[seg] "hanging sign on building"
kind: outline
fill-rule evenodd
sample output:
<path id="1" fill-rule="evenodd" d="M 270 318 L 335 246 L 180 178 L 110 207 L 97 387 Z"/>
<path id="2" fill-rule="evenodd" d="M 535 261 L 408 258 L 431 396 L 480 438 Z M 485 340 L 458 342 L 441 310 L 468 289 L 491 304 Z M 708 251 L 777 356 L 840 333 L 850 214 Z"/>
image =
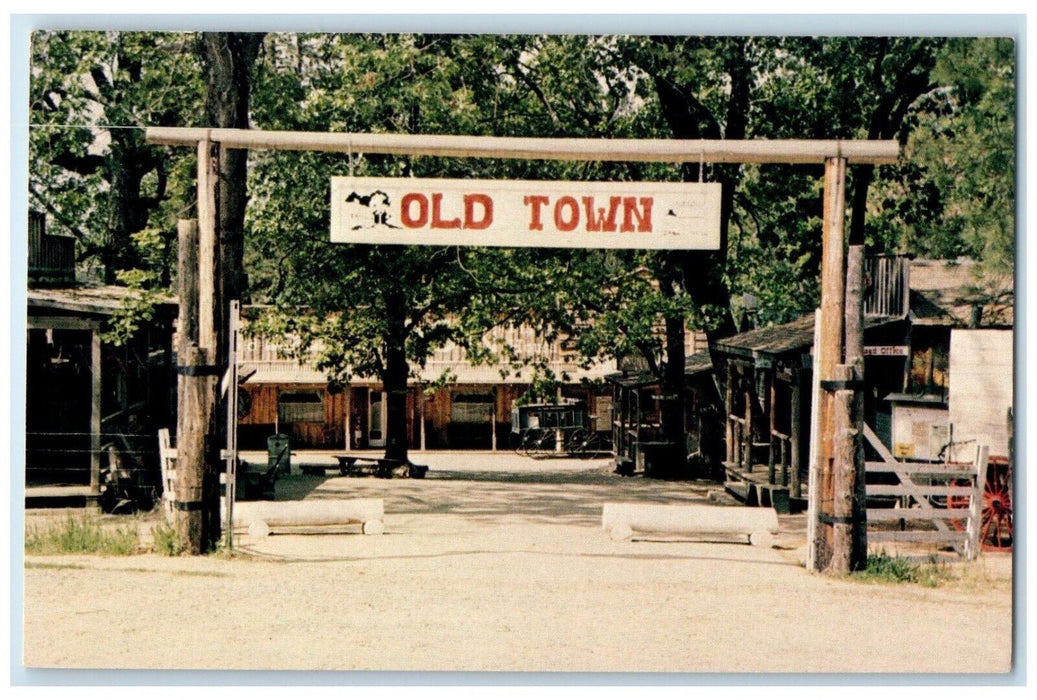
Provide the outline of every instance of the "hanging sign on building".
<path id="1" fill-rule="evenodd" d="M 655 183 L 467 180 L 332 177 L 331 182 L 331 242 L 421 245 L 471 245 L 475 246 L 715 250 L 719 248 L 721 184 L 717 183 Z"/>
<path id="2" fill-rule="evenodd" d="M 888 345 L 886 346 L 864 346 L 863 350 L 865 356 L 901 356 L 905 357 L 910 354 L 908 345 Z"/>

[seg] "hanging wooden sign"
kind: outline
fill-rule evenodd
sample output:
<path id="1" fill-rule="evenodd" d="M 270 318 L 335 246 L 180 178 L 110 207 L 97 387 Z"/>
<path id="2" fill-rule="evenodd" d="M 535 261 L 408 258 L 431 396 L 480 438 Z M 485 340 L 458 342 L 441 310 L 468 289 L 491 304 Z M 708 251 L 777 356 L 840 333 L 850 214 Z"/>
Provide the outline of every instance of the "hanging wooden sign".
<path id="1" fill-rule="evenodd" d="M 907 357 L 910 353 L 908 345 L 888 345 L 886 346 L 864 346 L 863 353 L 866 356 L 902 356 Z"/>
<path id="2" fill-rule="evenodd" d="M 332 177 L 331 182 L 331 242 L 421 245 L 458 245 L 524 247 L 656 249 L 689 249 L 712 250 L 719 249 L 721 184 L 715 183 L 656 183 L 462 180 Z"/>

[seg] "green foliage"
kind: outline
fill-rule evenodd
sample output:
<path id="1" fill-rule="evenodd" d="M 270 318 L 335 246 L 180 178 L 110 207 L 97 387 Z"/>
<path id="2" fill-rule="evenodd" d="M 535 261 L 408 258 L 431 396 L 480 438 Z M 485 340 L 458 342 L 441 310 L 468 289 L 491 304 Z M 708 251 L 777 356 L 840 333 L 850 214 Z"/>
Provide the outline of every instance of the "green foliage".
<path id="1" fill-rule="evenodd" d="M 300 355 L 317 347 L 320 365 L 334 381 L 346 381 L 353 375 L 382 375 L 390 331 L 387 303 L 402 303 L 407 314 L 402 323 L 409 360 L 417 366 L 448 340 L 465 344 L 475 359 L 495 359 L 501 355 L 481 346 L 482 332 L 495 325 L 532 321 L 549 339 L 573 322 L 561 300 L 569 298 L 571 286 L 600 288 L 600 278 L 589 264 L 575 264 L 564 252 L 434 249 L 334 245 L 327 242 L 326 190 L 328 174 L 517 178 L 594 178 L 597 170 L 615 170 L 609 165 L 427 158 L 263 154 L 256 158 L 249 183 L 254 203 L 249 215 L 253 287 L 264 300 L 274 304 L 281 319 L 265 318 L 255 330 L 294 339 Z M 611 50 L 607 40 L 568 37 L 416 36 L 277 36 L 277 59 L 263 67 L 256 92 L 272 96 L 260 100 L 255 119 L 284 120 L 286 113 L 299 120 L 292 128 L 424 133 L 624 135 L 634 110 L 629 109 L 631 67 L 619 68 L 599 60 Z M 281 91 L 275 97 L 268 87 L 288 82 L 299 64 L 311 67 L 298 81 L 306 89 Z"/>
<path id="2" fill-rule="evenodd" d="M 125 556 L 136 554 L 139 549 L 139 537 L 138 528 L 131 526 L 107 526 L 96 518 L 69 516 L 63 523 L 47 526 L 33 527 L 26 529 L 24 545 L 25 553 L 32 555 L 81 554 L 97 554 L 115 556 Z"/>
<path id="3" fill-rule="evenodd" d="M 129 290 L 118 309 L 111 314 L 101 335 L 102 341 L 118 346 L 129 345 L 139 332 L 155 319 L 157 305 L 164 297 L 162 290 L 158 286 L 160 273 L 150 270 L 131 269 L 116 271 L 116 281 Z M 145 229 L 130 236 L 134 244 L 140 251 L 140 258 L 146 263 L 163 259 L 165 255 L 165 245 L 160 233 L 152 229 Z"/>
<path id="4" fill-rule="evenodd" d="M 158 230 L 175 231 L 174 212 L 159 205 L 171 194 L 186 193 L 182 178 L 171 183 L 172 175 L 183 172 L 174 163 L 193 157 L 188 153 L 174 153 L 144 143 L 144 126 L 183 124 L 201 103 L 200 75 L 193 51 L 193 34 L 155 32 L 40 31 L 33 34 L 31 46 L 30 93 L 30 208 L 48 213 L 52 229 L 77 237 L 77 260 L 102 264 L 108 280 L 114 280 L 117 270 L 145 267 L 129 236 L 151 225 Z"/>
<path id="5" fill-rule="evenodd" d="M 863 571 L 851 574 L 852 579 L 872 583 L 910 583 L 928 587 L 936 587 L 954 577 L 946 566 L 940 564 L 933 558 L 926 564 L 920 564 L 900 556 L 891 556 L 884 553 L 868 556 L 866 567 Z"/>
<path id="6" fill-rule="evenodd" d="M 173 557 L 181 555 L 185 549 L 176 532 L 169 524 L 163 522 L 153 527 L 152 532 L 155 552 L 167 556 Z"/>
<path id="7" fill-rule="evenodd" d="M 659 332 L 668 318 L 702 330 L 726 328 L 736 299 L 749 292 L 758 299 L 758 323 L 783 322 L 816 305 L 820 256 L 820 167 L 535 161 L 256 151 L 250 153 L 245 262 L 254 301 L 269 305 L 252 330 L 288 339 L 300 357 L 314 351 L 333 384 L 358 376 L 386 376 L 389 350 L 404 347 L 411 367 L 421 366 L 439 346 L 460 342 L 476 361 L 504 360 L 524 372 L 514 348 L 484 346 L 482 333 L 490 327 L 529 324 L 547 341 L 571 334 L 585 362 L 639 353 L 658 371 L 665 359 Z M 895 138 L 906 145 L 902 162 L 875 169 L 851 168 L 850 185 L 867 196 L 849 204 L 871 250 L 943 257 L 974 256 L 990 271 L 1009 271 L 1014 258 L 1014 47 L 1009 40 L 908 37 L 696 37 L 692 36 L 268 34 L 252 74 L 250 117 L 258 128 L 350 132 L 613 138 Z M 201 109 L 204 82 L 191 34 L 132 32 L 41 32 L 33 36 L 31 165 L 33 206 L 47 211 L 59 229 L 78 235 L 80 260 L 102 259 L 110 274 L 139 292 L 109 330 L 111 342 L 124 342 L 147 318 L 152 290 L 169 284 L 175 222 L 193 205 L 193 153 L 144 145 L 139 129 L 106 129 L 105 125 L 188 124 Z M 347 175 L 636 181 L 714 180 L 724 183 L 724 248 L 716 254 L 347 246 L 328 242 L 328 176 Z M 529 368 L 549 386 L 551 379 L 533 358 Z"/>
<path id="8" fill-rule="evenodd" d="M 943 206 L 942 219 L 935 228 L 936 245 L 957 245 L 961 252 L 981 262 L 985 271 L 994 274 L 1010 272 L 1014 266 L 1015 206 L 1015 44 L 1009 39 L 984 38 L 972 40 L 957 39 L 950 41 L 939 57 L 935 72 L 946 88 L 933 97 L 935 108 L 921 118 L 908 143 L 909 154 L 920 160 L 926 168 L 926 178 L 941 195 Z"/>

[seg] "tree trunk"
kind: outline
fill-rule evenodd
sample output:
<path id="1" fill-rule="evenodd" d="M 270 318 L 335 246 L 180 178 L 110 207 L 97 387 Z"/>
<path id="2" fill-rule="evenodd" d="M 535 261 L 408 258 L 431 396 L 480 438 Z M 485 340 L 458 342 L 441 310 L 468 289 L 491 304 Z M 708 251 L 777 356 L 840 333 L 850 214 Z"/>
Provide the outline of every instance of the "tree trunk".
<path id="1" fill-rule="evenodd" d="M 209 126 L 221 128 L 248 128 L 251 73 L 264 35 L 257 33 L 203 33 L 200 40 L 200 52 L 206 72 L 206 116 Z M 220 299 L 247 301 L 247 276 L 243 268 L 244 220 L 247 200 L 246 179 L 247 151 L 242 149 L 225 149 L 221 153 L 217 199 L 217 225 L 220 254 L 223 261 Z"/>
<path id="2" fill-rule="evenodd" d="M 406 405 L 409 370 L 405 347 L 405 328 L 407 305 L 403 295 L 394 291 L 389 294 L 387 300 L 388 328 L 386 340 L 386 357 L 383 384 L 386 395 L 386 416 L 387 420 L 385 458 L 406 462 L 408 458 L 407 410 Z"/>
<path id="3" fill-rule="evenodd" d="M 106 283 L 113 284 L 117 282 L 116 272 L 123 270 L 142 267 L 143 263 L 130 235 L 140 231 L 147 226 L 149 216 L 154 206 L 141 197 L 141 186 L 144 176 L 156 167 L 138 135 L 113 130 L 112 158 L 108 165 L 109 197 L 109 212 L 105 246 L 100 252 Z"/>
<path id="4" fill-rule="evenodd" d="M 730 168 L 711 166 L 713 174 L 722 182 L 720 237 L 719 249 L 715 251 L 671 251 L 667 257 L 667 275 L 676 275 L 672 268 L 679 266 L 679 278 L 660 279 L 663 287 L 677 280 L 699 306 L 712 305 L 724 310 L 719 326 L 707 330 L 710 340 L 728 335 L 735 329 L 730 312 L 730 293 L 724 278 L 727 255 L 728 230 L 733 208 L 735 187 L 738 176 L 737 165 Z M 683 318 L 666 318 L 666 361 L 661 383 L 663 397 L 661 421 L 664 441 L 670 444 L 666 460 L 675 474 L 683 473 L 685 465 L 685 328 Z M 663 113 L 675 138 L 721 138 L 720 123 L 694 96 L 696 86 L 675 84 L 657 74 L 654 83 Z M 725 139 L 742 139 L 746 134 L 751 86 L 751 67 L 746 54 L 748 39 L 734 40 L 728 48 L 727 68 L 731 81 L 731 91 L 723 121 L 726 126 Z M 683 167 L 683 179 L 687 181 L 705 180 L 704 164 L 689 163 Z"/>

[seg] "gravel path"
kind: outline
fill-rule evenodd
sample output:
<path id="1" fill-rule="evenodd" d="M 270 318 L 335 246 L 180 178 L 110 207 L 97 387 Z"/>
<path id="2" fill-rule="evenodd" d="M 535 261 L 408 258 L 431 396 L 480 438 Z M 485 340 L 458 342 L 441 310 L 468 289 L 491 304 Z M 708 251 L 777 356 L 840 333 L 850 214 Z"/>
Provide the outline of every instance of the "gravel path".
<path id="1" fill-rule="evenodd" d="M 599 528 L 603 502 L 710 503 L 710 485 L 623 478 L 612 474 L 607 461 L 531 460 L 522 457 L 431 453 L 414 457 L 431 468 L 425 480 L 292 476 L 278 483 L 278 498 L 383 497 L 386 513 L 384 536 L 362 536 L 356 526 L 278 534 L 254 540 L 239 535 L 237 556 L 169 558 L 151 554 L 119 558 L 88 556 L 28 557 L 24 577 L 24 660 L 27 667 L 181 669 L 501 671 L 557 671 L 1005 673 L 1011 670 L 1012 629 L 1011 556 L 987 554 L 968 567 L 952 561 L 961 579 L 938 588 L 867 584 L 806 573 L 802 516 L 785 517 L 773 548 L 752 547 L 737 540 L 707 542 L 655 536 L 615 543 Z M 32 510 L 26 517 L 32 522 L 48 516 Z"/>

